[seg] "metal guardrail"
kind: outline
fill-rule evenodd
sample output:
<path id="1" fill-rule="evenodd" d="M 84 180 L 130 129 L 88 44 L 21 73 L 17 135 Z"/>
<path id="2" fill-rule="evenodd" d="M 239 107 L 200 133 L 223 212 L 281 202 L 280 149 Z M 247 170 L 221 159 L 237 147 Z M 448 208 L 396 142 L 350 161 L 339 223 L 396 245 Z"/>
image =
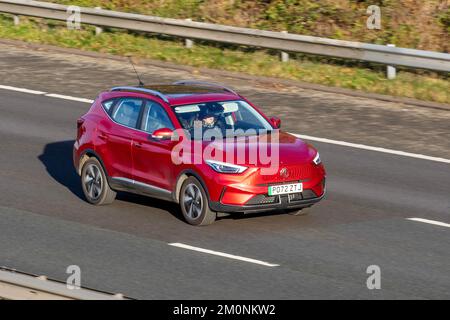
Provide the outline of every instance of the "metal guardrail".
<path id="1" fill-rule="evenodd" d="M 113 27 L 145 32 L 170 35 L 188 38 L 214 41 L 273 49 L 291 52 L 298 52 L 373 62 L 389 65 L 393 65 L 450 72 L 450 54 L 428 51 L 356 42 L 339 40 L 277 32 L 235 27 L 206 23 L 157 17 L 90 8 L 80 7 L 81 23 L 98 26 Z M 20 0 L 0 0 L 0 12 L 58 20 L 66 21 L 71 13 L 67 11 L 69 7 L 64 5 L 34 1 Z"/>
<path id="2" fill-rule="evenodd" d="M 71 290 L 63 283 L 48 279 L 45 277 L 28 274 L 7 268 L 3 267 L 0 267 L 0 299 L 13 300 L 127 300 L 129 299 L 120 294 L 116 294 L 116 295 L 94 290 L 83 288 L 75 289 Z"/>

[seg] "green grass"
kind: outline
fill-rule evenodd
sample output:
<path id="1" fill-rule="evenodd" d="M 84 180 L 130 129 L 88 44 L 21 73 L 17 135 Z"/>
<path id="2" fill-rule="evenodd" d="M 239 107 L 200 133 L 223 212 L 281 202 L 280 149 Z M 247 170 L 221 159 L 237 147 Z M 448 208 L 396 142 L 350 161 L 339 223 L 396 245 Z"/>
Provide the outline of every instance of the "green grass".
<path id="1" fill-rule="evenodd" d="M 321 63 L 319 58 L 306 59 L 301 55 L 287 63 L 281 63 L 278 56 L 263 50 L 246 49 L 230 49 L 230 47 L 219 45 L 195 44 L 192 49 L 186 49 L 180 39 L 153 37 L 131 33 L 119 30 L 110 30 L 98 36 L 94 34 L 93 27 L 83 26 L 83 30 L 67 30 L 64 23 L 54 22 L 47 24 L 45 20 L 21 18 L 20 26 L 14 26 L 10 17 L 0 14 L 0 38 L 14 39 L 26 41 L 101 52 L 119 55 L 132 55 L 138 57 L 156 59 L 186 65 L 240 72 L 255 75 L 269 76 L 353 89 L 376 93 L 407 97 L 450 104 L 450 82 L 447 77 L 434 75 L 430 73 L 418 74 L 402 71 L 398 73 L 398 77 L 394 80 L 387 80 L 382 68 L 374 69 L 365 68 L 363 64 L 357 64 L 353 66 L 325 63 Z M 331 60 L 326 57 L 325 61 Z"/>

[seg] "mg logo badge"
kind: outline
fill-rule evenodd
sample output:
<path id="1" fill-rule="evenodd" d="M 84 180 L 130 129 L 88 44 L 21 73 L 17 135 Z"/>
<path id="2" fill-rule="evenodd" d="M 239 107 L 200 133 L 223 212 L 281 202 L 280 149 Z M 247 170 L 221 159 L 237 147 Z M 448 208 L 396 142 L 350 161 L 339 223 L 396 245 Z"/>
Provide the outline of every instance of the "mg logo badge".
<path id="1" fill-rule="evenodd" d="M 282 178 L 286 178 L 289 177 L 289 172 L 287 168 L 282 168 L 280 171 L 280 175 Z"/>

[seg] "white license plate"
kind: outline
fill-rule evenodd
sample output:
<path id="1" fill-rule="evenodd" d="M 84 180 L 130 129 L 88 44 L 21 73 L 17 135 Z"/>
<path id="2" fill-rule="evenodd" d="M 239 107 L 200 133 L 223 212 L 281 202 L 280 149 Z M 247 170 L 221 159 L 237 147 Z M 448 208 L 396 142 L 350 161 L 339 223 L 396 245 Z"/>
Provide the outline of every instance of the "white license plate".
<path id="1" fill-rule="evenodd" d="M 303 191 L 303 187 L 302 183 L 296 183 L 294 184 L 279 185 L 269 186 L 268 188 L 268 192 L 269 196 L 275 195 L 288 194 L 295 193 L 299 193 Z"/>

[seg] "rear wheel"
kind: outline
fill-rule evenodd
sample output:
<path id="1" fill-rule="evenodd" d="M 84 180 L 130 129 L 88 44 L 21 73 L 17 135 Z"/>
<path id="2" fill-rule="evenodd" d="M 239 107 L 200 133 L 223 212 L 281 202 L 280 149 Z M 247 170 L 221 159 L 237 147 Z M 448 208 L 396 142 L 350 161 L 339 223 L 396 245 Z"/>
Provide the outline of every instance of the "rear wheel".
<path id="1" fill-rule="evenodd" d="M 190 177 L 185 180 L 181 188 L 180 193 L 180 204 L 181 210 L 185 219 L 189 224 L 194 225 L 200 226 L 212 224 L 216 219 L 216 212 L 210 210 L 208 202 L 208 198 L 204 189 L 201 184 L 195 177 Z"/>
<path id="2" fill-rule="evenodd" d="M 81 181 L 83 192 L 87 201 L 92 204 L 97 205 L 101 205 L 108 204 L 113 202 L 116 196 L 116 192 L 112 190 L 109 186 L 106 175 L 100 162 L 95 158 L 91 158 L 84 163 L 81 173 Z"/>

